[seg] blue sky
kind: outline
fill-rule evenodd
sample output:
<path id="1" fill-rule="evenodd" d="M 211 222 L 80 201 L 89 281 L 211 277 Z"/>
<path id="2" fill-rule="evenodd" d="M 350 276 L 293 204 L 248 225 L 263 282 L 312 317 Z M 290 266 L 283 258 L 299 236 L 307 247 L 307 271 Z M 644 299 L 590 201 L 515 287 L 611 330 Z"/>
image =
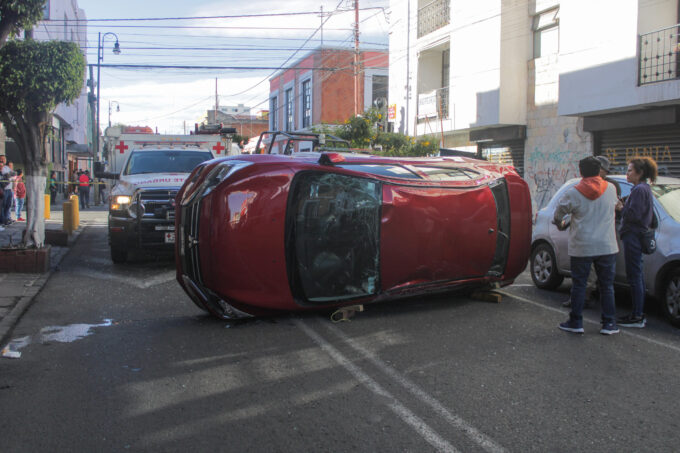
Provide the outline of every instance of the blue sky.
<path id="1" fill-rule="evenodd" d="M 104 44 L 104 64 L 130 64 L 277 67 L 291 57 L 289 65 L 320 43 L 320 32 L 313 33 L 322 24 L 319 14 L 181 21 L 95 21 L 101 19 L 160 18 L 315 12 L 322 6 L 326 13 L 335 11 L 324 25 L 324 44 L 348 48 L 353 47 L 352 25 L 355 13 L 336 11 L 337 6 L 342 10 L 351 10 L 353 2 L 345 0 L 277 0 L 224 1 L 196 0 L 190 2 L 175 0 L 158 1 L 122 0 L 107 3 L 100 0 L 78 0 L 79 7 L 84 10 L 88 19 L 88 62 L 96 63 L 97 33 L 116 33 L 122 50 L 120 56 L 112 53 L 115 37 L 108 35 Z M 215 78 L 217 82 L 220 106 L 242 103 L 257 110 L 267 109 L 268 78 L 274 70 L 139 70 L 102 68 L 101 85 L 102 128 L 108 124 L 108 104 L 112 102 L 112 123 L 120 122 L 133 125 L 148 125 L 162 133 L 183 133 L 185 127 L 190 128 L 215 104 Z M 360 0 L 360 40 L 365 48 L 387 48 L 389 0 Z M 116 101 L 120 107 L 120 113 L 115 110 Z"/>

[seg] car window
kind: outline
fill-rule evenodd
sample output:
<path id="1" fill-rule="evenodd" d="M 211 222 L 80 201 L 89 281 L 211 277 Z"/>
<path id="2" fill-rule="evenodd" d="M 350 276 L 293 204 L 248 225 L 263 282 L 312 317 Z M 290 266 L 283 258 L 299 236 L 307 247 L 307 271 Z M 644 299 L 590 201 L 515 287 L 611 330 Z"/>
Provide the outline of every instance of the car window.
<path id="1" fill-rule="evenodd" d="M 564 193 L 567 190 L 575 185 L 577 181 L 569 181 L 561 186 L 555 194 L 554 194 L 549 203 L 549 206 L 554 206 Z"/>
<path id="2" fill-rule="evenodd" d="M 377 175 L 394 178 L 421 179 L 418 175 L 406 168 L 398 165 L 374 164 L 365 164 L 359 163 L 355 164 L 348 163 L 344 164 L 337 164 L 334 166 L 351 170 L 365 172 L 365 173 Z"/>
<path id="3" fill-rule="evenodd" d="M 206 151 L 190 151 L 168 150 L 153 150 L 155 151 L 133 152 L 131 155 L 125 170 L 124 174 L 129 175 L 151 173 L 189 173 L 199 164 L 205 161 L 212 159 L 211 153 Z"/>
<path id="4" fill-rule="evenodd" d="M 664 209 L 676 222 L 680 222 L 680 185 L 655 185 L 657 184 L 651 186 L 652 191 L 655 196 Z"/>
<path id="5" fill-rule="evenodd" d="M 449 168 L 441 167 L 419 166 L 414 166 L 415 169 L 427 175 L 427 178 L 431 180 L 442 181 L 466 181 L 478 178 L 481 173 L 465 168 Z"/>
<path id="6" fill-rule="evenodd" d="M 381 185 L 375 180 L 331 173 L 304 172 L 296 177 L 291 197 L 291 206 L 287 229 L 290 235 L 287 246 L 295 255 L 293 266 L 297 276 L 291 284 L 295 287 L 298 283 L 307 301 L 320 303 L 364 296 L 375 293 L 378 289 L 380 220 L 382 196 Z"/>

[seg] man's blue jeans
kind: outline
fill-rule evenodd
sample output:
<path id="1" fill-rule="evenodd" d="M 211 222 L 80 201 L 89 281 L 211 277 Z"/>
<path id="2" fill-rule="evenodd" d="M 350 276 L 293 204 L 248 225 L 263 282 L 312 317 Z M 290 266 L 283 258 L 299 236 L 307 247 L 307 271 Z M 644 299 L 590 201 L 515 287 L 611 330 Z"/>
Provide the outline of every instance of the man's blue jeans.
<path id="1" fill-rule="evenodd" d="M 616 254 L 586 257 L 570 257 L 571 263 L 572 286 L 571 293 L 571 304 L 572 308 L 570 314 L 571 319 L 582 321 L 582 312 L 584 305 L 587 280 L 592 265 L 595 265 L 596 274 L 597 274 L 602 312 L 602 323 L 616 322 L 616 314 L 613 285 L 615 274 Z"/>
<path id="2" fill-rule="evenodd" d="M 628 231 L 621 237 L 624 247 L 624 254 L 627 280 L 630 286 L 632 299 L 632 315 L 635 317 L 641 317 L 643 313 L 645 298 L 645 287 L 643 275 L 643 260 L 641 248 L 641 241 L 640 234 L 634 231 Z"/>

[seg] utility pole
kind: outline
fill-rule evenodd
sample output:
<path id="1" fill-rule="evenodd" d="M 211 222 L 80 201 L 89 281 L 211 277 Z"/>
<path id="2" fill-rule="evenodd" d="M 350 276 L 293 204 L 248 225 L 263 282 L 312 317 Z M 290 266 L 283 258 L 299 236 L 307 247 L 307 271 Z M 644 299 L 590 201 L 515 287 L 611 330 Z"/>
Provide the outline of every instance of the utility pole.
<path id="1" fill-rule="evenodd" d="M 219 109 L 218 89 L 218 78 L 216 78 L 215 81 L 215 122 L 217 122 L 217 112 Z"/>
<path id="2" fill-rule="evenodd" d="M 410 21 L 411 13 L 410 6 L 410 0 L 408 0 L 407 5 L 407 35 L 406 58 L 406 106 L 404 122 L 405 124 L 405 132 L 407 136 L 409 133 L 409 123 L 410 119 L 409 115 L 410 93 L 410 34 L 411 36 Z"/>
<path id="3" fill-rule="evenodd" d="M 355 13 L 355 17 L 354 32 L 355 42 L 354 65 L 354 115 L 356 116 L 360 113 L 359 108 L 359 0 L 354 0 Z"/>
<path id="4" fill-rule="evenodd" d="M 320 27 L 320 34 L 321 48 L 323 48 L 323 26 L 324 22 L 323 17 L 323 7 L 321 4 L 320 11 L 321 24 Z"/>

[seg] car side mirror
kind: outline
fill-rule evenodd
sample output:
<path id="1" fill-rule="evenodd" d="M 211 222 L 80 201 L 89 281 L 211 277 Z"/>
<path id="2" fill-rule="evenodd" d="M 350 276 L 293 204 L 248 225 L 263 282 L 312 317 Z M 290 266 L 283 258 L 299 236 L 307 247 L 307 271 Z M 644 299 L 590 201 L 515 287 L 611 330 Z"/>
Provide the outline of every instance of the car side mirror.
<path id="1" fill-rule="evenodd" d="M 104 162 L 94 162 L 93 171 L 95 177 L 102 179 L 119 179 L 119 175 L 116 173 L 108 172 L 104 171 Z"/>

